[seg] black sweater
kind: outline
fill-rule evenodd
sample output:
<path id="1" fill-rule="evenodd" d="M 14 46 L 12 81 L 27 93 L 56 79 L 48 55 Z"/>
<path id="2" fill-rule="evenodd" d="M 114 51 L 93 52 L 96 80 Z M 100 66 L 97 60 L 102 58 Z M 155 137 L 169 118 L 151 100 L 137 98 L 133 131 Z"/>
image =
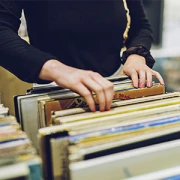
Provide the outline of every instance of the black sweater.
<path id="1" fill-rule="evenodd" d="M 50 59 L 56 59 L 65 64 L 78 68 L 95 71 L 106 77 L 112 75 L 119 67 L 121 63 L 119 52 L 123 45 L 123 34 L 127 23 L 126 12 L 122 0 L 48 0 L 44 1 L 12 0 L 0 0 L 0 65 L 8 70 L 24 81 L 31 82 L 37 82 L 39 73 L 44 63 Z M 144 46 L 149 49 L 152 42 L 152 34 L 149 23 L 146 17 L 140 0 L 127 0 L 128 8 L 130 9 L 131 21 L 131 27 L 129 33 L 129 37 L 125 44 L 128 48 L 130 47 L 140 45 Z M 22 9 L 24 9 L 28 29 L 28 33 L 30 40 L 30 45 L 20 38 L 17 34 L 20 24 L 20 20 Z"/>

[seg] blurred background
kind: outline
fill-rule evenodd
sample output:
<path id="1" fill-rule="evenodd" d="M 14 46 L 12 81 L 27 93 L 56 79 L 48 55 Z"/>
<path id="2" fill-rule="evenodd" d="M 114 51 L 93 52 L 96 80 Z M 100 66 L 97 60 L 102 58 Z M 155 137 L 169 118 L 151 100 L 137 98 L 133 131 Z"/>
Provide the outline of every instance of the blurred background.
<path id="1" fill-rule="evenodd" d="M 166 92 L 180 91 L 180 31 L 180 0 L 143 0 L 143 3 L 154 33 L 154 42 L 152 47 L 151 52 L 156 61 L 154 68 L 157 71 L 163 76 L 165 82 Z M 13 116 L 14 112 L 13 101 L 13 96 L 26 93 L 26 90 L 32 87 L 32 85 L 21 81 L 13 75 L 7 71 L 0 67 L 0 86 L 1 100 L 4 105 L 10 108 L 10 112 Z M 21 18 L 22 22 L 19 31 L 19 35 L 23 38 L 28 41 L 26 28 L 26 24 L 23 13 Z M 157 82 L 156 79 L 153 80 Z"/>
<path id="2" fill-rule="evenodd" d="M 154 68 L 156 71 L 160 72 L 163 77 L 165 81 L 166 89 L 167 92 L 176 91 L 180 91 L 180 43 L 179 45 L 180 39 L 180 1 L 178 0 L 143 0 L 146 12 L 152 27 L 154 35 L 154 43 L 151 50 L 152 54 L 156 61 Z"/>

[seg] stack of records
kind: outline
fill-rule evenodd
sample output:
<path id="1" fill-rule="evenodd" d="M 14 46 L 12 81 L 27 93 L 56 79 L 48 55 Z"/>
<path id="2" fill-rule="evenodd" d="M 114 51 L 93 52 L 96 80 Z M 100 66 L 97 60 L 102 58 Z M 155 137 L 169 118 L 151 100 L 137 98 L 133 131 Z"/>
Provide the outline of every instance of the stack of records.
<path id="1" fill-rule="evenodd" d="M 90 180 L 94 179 L 101 180 L 111 180 L 130 179 L 144 175 L 144 179 L 148 179 L 154 173 L 161 172 L 168 168 L 171 173 L 163 176 L 152 177 L 156 179 L 163 179 L 167 178 L 171 175 L 175 177 L 179 175 L 174 169 L 178 168 L 180 164 L 180 92 L 169 93 L 125 100 L 118 100 L 114 101 L 110 111 L 102 112 L 90 112 L 88 108 L 73 108 L 65 110 L 54 111 L 51 116 L 51 120 L 52 126 L 39 129 L 38 134 L 40 145 L 40 152 L 43 163 L 44 178 L 50 180 Z"/>
<path id="2" fill-rule="evenodd" d="M 4 112 L 8 109 L 4 108 L 6 107 L 1 107 L 0 114 L 0 180 L 41 180 L 42 178 L 42 164 L 41 160 L 39 156 L 37 156 L 37 153 L 31 142 L 28 138 L 26 134 L 20 128 L 20 126 L 15 117 L 13 116 L 7 115 L 9 114 Z"/>
<path id="3" fill-rule="evenodd" d="M 68 89 L 62 89 L 55 84 L 49 84 L 47 85 L 40 85 L 36 86 L 29 90 L 28 90 L 27 94 L 23 95 L 19 95 L 14 98 L 15 110 L 18 121 L 21 125 L 23 130 L 27 133 L 28 136 L 32 141 L 35 147 L 39 149 L 37 137 L 38 129 L 52 125 L 51 112 L 56 111 L 67 109 L 77 108 L 84 107 L 88 107 L 83 97 L 73 92 Z M 114 101 L 118 100 L 122 100 L 122 101 L 126 100 L 154 95 L 164 94 L 165 90 L 164 86 L 154 82 L 151 88 L 134 88 L 132 84 L 132 80 L 127 76 L 119 76 L 115 77 L 107 78 L 114 83 Z M 96 101 L 96 96 L 94 93 L 94 97 Z"/>

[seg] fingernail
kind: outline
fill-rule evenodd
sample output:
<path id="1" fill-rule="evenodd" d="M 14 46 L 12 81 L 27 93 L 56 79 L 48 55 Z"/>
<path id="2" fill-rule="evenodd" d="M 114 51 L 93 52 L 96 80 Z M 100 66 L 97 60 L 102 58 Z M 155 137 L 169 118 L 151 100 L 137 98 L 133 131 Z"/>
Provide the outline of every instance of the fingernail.
<path id="1" fill-rule="evenodd" d="M 106 111 L 109 111 L 110 109 L 109 105 L 106 109 Z"/>
<path id="2" fill-rule="evenodd" d="M 140 88 L 144 88 L 145 84 L 144 83 L 140 83 Z"/>
<path id="3" fill-rule="evenodd" d="M 152 86 L 152 83 L 151 82 L 147 82 L 147 86 L 150 87 Z"/>
<path id="4" fill-rule="evenodd" d="M 100 109 L 101 112 L 104 112 L 104 109 Z"/>
<path id="5" fill-rule="evenodd" d="M 137 88 L 138 88 L 138 83 L 134 83 L 134 87 Z"/>
<path id="6" fill-rule="evenodd" d="M 94 107 L 92 108 L 91 109 L 92 112 L 96 112 L 96 108 Z"/>

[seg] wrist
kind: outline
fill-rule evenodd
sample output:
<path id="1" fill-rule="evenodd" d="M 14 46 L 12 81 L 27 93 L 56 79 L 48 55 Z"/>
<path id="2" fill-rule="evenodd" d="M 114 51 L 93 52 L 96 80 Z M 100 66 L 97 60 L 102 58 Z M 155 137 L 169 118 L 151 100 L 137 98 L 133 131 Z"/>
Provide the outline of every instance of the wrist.
<path id="1" fill-rule="evenodd" d="M 41 79 L 45 80 L 54 81 L 55 77 L 54 77 L 56 73 L 57 76 L 56 72 L 58 69 L 59 64 L 60 66 L 60 62 L 58 60 L 52 59 L 50 60 L 48 60 L 43 66 L 40 72 L 39 77 Z"/>
<path id="2" fill-rule="evenodd" d="M 155 62 L 154 58 L 151 56 L 150 51 L 146 48 L 142 46 L 138 46 L 136 47 L 132 47 L 123 52 L 123 54 L 121 60 L 121 61 L 123 65 L 125 63 L 127 59 L 130 59 L 127 57 L 134 55 L 138 55 L 142 57 L 144 57 L 146 64 L 151 68 L 152 68 Z"/>
<path id="3" fill-rule="evenodd" d="M 135 59 L 139 60 L 137 61 L 145 64 L 146 64 L 146 61 L 144 57 L 140 55 L 134 54 L 130 55 L 127 57 L 127 58 L 126 62 L 130 62 L 133 61 L 133 63 Z"/>

